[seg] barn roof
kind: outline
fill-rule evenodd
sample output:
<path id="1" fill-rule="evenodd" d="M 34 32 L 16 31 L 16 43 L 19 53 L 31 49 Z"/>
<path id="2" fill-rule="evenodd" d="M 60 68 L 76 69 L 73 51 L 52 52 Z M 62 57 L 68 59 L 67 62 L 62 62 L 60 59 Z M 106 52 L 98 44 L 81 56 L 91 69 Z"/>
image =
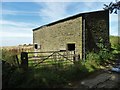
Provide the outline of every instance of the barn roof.
<path id="1" fill-rule="evenodd" d="M 98 10 L 100 11 L 95 11 L 91 12 L 81 13 L 71 16 L 67 17 L 68 18 L 61 19 L 57 21 L 49 23 L 50 24 L 43 25 L 32 30 L 34 31 L 44 27 L 49 26 L 62 22 L 72 19 L 77 18 L 77 17 L 85 15 L 85 14 L 94 13 L 106 11 L 107 10 Z"/>

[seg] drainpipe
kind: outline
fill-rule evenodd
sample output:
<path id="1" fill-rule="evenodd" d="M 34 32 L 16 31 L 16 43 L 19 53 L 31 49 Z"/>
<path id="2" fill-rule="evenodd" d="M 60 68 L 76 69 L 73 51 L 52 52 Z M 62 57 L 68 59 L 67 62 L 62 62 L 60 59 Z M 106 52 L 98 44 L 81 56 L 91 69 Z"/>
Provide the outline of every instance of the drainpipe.
<path id="1" fill-rule="evenodd" d="M 83 61 L 85 61 L 85 52 L 86 54 L 85 50 L 86 46 L 85 48 L 85 38 L 86 40 L 85 35 L 86 37 L 85 32 L 86 34 L 85 29 L 85 18 L 84 16 L 83 23 Z"/>

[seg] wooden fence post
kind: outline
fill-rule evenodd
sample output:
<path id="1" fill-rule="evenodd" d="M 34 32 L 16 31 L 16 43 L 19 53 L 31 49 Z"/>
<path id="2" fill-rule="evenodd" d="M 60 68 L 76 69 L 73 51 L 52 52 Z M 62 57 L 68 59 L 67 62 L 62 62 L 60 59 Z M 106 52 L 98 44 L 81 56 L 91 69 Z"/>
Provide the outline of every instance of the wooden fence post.
<path id="1" fill-rule="evenodd" d="M 76 59 L 76 55 L 74 50 L 73 61 L 74 63 Z"/>
<path id="2" fill-rule="evenodd" d="M 17 55 L 15 55 L 18 67 L 20 67 L 19 60 Z"/>
<path id="3" fill-rule="evenodd" d="M 26 52 L 21 52 L 21 66 L 25 71 L 28 67 L 28 53 Z"/>

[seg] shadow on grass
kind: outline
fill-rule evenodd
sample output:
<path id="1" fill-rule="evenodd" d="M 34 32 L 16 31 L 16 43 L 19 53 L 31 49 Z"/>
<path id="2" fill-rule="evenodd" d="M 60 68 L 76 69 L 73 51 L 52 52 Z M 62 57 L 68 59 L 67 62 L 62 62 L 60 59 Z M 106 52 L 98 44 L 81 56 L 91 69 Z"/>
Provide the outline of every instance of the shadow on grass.
<path id="1" fill-rule="evenodd" d="M 57 68 L 54 66 L 50 67 L 44 66 L 46 67 L 38 67 L 32 68 L 34 67 L 29 67 L 28 70 L 25 71 L 21 68 L 13 68 L 13 66 L 11 66 L 7 63 L 5 63 L 1 66 L 3 67 L 3 71 L 2 76 L 3 82 L 2 87 L 5 88 L 58 88 L 67 86 L 68 84 L 69 83 L 73 81 L 79 80 L 86 76 L 87 74 L 87 72 L 85 71 L 83 71 L 73 65 L 68 66 L 64 68 L 62 67 Z"/>

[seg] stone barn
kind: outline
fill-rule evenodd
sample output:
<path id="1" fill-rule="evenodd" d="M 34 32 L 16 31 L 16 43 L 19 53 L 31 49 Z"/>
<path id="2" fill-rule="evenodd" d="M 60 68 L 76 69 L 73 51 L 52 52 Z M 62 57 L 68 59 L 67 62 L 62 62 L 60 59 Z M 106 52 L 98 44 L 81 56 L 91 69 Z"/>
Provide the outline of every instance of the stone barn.
<path id="1" fill-rule="evenodd" d="M 34 29 L 33 30 L 33 43 L 38 45 L 39 46 L 38 51 L 58 51 L 63 50 L 72 51 L 74 50 L 76 54 L 80 56 L 81 59 L 86 57 L 85 56 L 86 52 L 90 51 L 95 50 L 98 48 L 97 44 L 100 40 L 101 37 L 103 39 L 103 43 L 105 46 L 109 46 L 109 11 L 107 10 L 102 10 L 100 11 L 96 11 L 92 12 L 82 13 L 72 16 L 56 21 L 39 27 Z"/>

